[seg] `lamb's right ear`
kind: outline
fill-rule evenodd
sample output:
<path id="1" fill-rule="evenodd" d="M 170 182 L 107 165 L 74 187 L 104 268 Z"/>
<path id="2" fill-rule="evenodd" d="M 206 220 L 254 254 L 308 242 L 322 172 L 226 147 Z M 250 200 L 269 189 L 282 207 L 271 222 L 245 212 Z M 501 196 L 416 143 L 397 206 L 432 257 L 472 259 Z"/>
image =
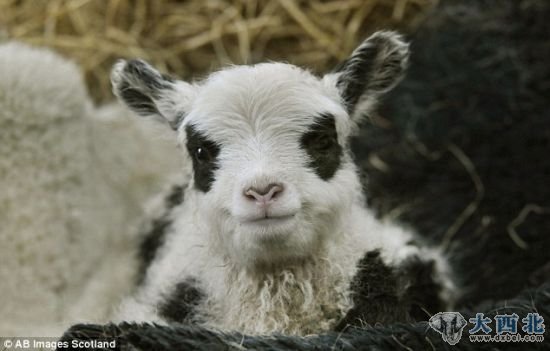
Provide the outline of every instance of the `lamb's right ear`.
<path id="1" fill-rule="evenodd" d="M 393 88 L 402 78 L 406 69 L 409 55 L 409 46 L 398 33 L 387 31 L 381 31 L 373 34 L 357 47 L 348 59 L 343 62 L 335 71 L 326 75 L 324 79 L 328 84 L 336 86 L 349 114 L 353 119 L 357 119 L 364 115 L 368 114 L 380 96 Z"/>
<path id="2" fill-rule="evenodd" d="M 128 60 L 130 61 L 119 60 L 114 66 L 111 73 L 111 81 L 114 93 L 118 99 L 139 115 L 155 119 L 168 124 L 174 129 L 177 129 L 183 119 L 188 112 L 189 105 L 194 95 L 195 90 L 192 85 L 182 81 L 177 81 L 167 76 L 163 75 L 150 65 L 142 60 Z"/>

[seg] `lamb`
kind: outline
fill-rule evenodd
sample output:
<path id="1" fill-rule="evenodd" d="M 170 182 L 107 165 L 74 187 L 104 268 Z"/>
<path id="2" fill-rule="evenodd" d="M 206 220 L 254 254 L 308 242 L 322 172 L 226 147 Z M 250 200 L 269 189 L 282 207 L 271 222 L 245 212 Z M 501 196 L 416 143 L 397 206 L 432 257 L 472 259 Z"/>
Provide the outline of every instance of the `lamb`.
<path id="1" fill-rule="evenodd" d="M 398 33 L 383 31 L 370 36 L 334 71 L 319 78 L 307 71 L 287 63 L 264 63 L 247 66 L 233 66 L 214 73 L 201 82 L 189 83 L 163 75 L 142 60 L 120 61 L 114 66 L 111 77 L 115 95 L 138 115 L 159 121 L 173 129 L 184 158 L 192 165 L 166 195 L 162 210 L 150 222 L 149 231 L 141 246 L 142 276 L 134 294 L 124 301 L 117 316 L 119 320 L 165 323 L 192 323 L 221 330 L 255 334 L 283 333 L 303 335 L 330 330 L 344 330 L 347 326 L 428 319 L 427 311 L 434 313 L 450 307 L 456 290 L 448 264 L 438 249 L 420 245 L 414 233 L 397 225 L 377 219 L 366 206 L 365 196 L 349 146 L 349 139 L 362 120 L 371 113 L 378 99 L 398 83 L 405 71 L 409 54 L 408 45 Z"/>

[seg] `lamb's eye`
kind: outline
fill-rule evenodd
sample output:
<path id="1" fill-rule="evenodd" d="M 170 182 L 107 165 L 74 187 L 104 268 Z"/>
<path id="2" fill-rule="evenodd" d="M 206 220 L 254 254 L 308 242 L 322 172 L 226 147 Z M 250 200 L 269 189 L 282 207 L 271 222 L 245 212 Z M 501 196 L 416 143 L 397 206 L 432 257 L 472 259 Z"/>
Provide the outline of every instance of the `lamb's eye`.
<path id="1" fill-rule="evenodd" d="M 300 140 L 300 145 L 308 154 L 310 161 L 308 166 L 314 170 L 320 178 L 326 181 L 330 179 L 339 168 L 341 156 L 343 152 L 342 148 L 338 142 L 338 134 L 336 130 L 336 125 L 334 116 L 328 113 L 321 115 L 317 122 L 312 125 L 307 132 L 303 134 Z"/>
<path id="2" fill-rule="evenodd" d="M 313 146 L 319 150 L 327 150 L 331 148 L 334 144 L 336 141 L 332 136 L 324 134 L 325 135 L 319 135 L 315 140 L 315 142 Z"/>
<path id="3" fill-rule="evenodd" d="M 208 148 L 204 147 L 205 146 L 200 146 L 195 149 L 194 155 L 195 159 L 199 164 L 203 164 L 208 163 L 212 161 L 212 155 Z"/>
<path id="4" fill-rule="evenodd" d="M 209 191 L 211 186 L 214 181 L 214 172 L 218 167 L 217 160 L 221 146 L 210 139 L 204 134 L 200 132 L 192 125 L 186 125 L 185 129 L 187 140 L 186 147 L 193 164 L 194 178 L 195 187 L 199 190 L 205 193 Z"/>
<path id="5" fill-rule="evenodd" d="M 312 134 L 307 138 L 306 143 L 308 147 L 320 151 L 324 151 L 328 150 L 333 147 L 336 142 L 335 136 L 322 132 Z"/>

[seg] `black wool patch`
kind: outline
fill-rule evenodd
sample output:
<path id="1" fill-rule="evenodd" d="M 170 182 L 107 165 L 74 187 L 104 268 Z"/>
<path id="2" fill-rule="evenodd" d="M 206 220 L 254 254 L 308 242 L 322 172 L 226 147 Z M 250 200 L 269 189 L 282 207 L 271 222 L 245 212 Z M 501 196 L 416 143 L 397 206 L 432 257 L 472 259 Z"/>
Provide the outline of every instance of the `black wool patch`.
<path id="1" fill-rule="evenodd" d="M 435 271 L 434 261 L 426 261 L 422 260 L 418 257 L 412 257 L 401 265 L 399 272 L 400 285 L 404 291 L 402 298 L 405 304 L 409 305 L 409 314 L 412 319 L 416 321 L 428 320 L 434 314 L 444 310 L 445 306 L 444 302 L 440 299 L 439 294 L 442 286 L 433 279 Z"/>
<path id="2" fill-rule="evenodd" d="M 364 257 L 358 262 L 358 270 L 351 283 L 350 289 L 353 302 L 353 306 L 335 328 L 336 331 L 341 331 L 350 326 L 364 327 L 366 324 L 371 325 L 375 325 L 376 323 L 387 324 L 400 321 L 402 322 L 407 321 L 407 309 L 400 304 L 398 293 L 398 278 L 391 267 L 385 265 L 380 256 L 379 250 L 374 250 L 366 253 Z"/>
<path id="3" fill-rule="evenodd" d="M 388 324 L 399 322 L 426 321 L 431 315 L 444 309 L 444 304 L 439 297 L 441 286 L 433 280 L 434 272 L 434 261 L 423 261 L 420 257 L 412 257 L 396 267 L 389 267 L 381 260 L 379 250 L 375 250 L 366 253 L 364 257 L 358 263 L 358 270 L 350 286 L 354 306 L 337 326 L 334 330 L 341 331 L 350 326 L 362 327 L 366 324 L 373 325 L 377 323 Z"/>
<path id="4" fill-rule="evenodd" d="M 142 283 L 148 268 L 156 256 L 159 249 L 163 244 L 165 239 L 166 234 L 172 223 L 172 221 L 169 217 L 171 210 L 175 207 L 183 203 L 185 186 L 176 184 L 165 198 L 165 209 L 161 216 L 152 220 L 149 231 L 145 234 L 139 248 L 140 268 L 138 272 L 138 284 Z"/>
<path id="5" fill-rule="evenodd" d="M 183 203 L 184 198 L 185 186 L 187 185 L 176 185 L 174 186 L 173 186 L 171 191 L 165 199 L 165 204 L 168 209 L 171 209 Z"/>
<path id="6" fill-rule="evenodd" d="M 332 178 L 340 166 L 343 152 L 341 145 L 338 142 L 334 116 L 328 113 L 321 115 L 317 123 L 312 125 L 310 130 L 303 135 L 301 139 L 301 146 L 306 151 L 310 158 L 310 162 L 308 166 L 313 169 L 320 178 L 326 181 Z"/>
<path id="7" fill-rule="evenodd" d="M 220 147 L 197 130 L 191 125 L 187 125 L 185 129 L 187 137 L 187 149 L 192 159 L 194 174 L 194 180 L 195 188 L 203 192 L 207 192 L 209 191 L 214 180 L 214 171 L 218 168 L 217 157 L 220 151 Z"/>
<path id="8" fill-rule="evenodd" d="M 158 307 L 159 315 L 168 321 L 181 323 L 190 320 L 193 315 L 193 312 L 196 307 L 204 297 L 204 293 L 197 287 L 197 282 L 193 277 L 177 284 L 171 295 L 162 303 Z"/>

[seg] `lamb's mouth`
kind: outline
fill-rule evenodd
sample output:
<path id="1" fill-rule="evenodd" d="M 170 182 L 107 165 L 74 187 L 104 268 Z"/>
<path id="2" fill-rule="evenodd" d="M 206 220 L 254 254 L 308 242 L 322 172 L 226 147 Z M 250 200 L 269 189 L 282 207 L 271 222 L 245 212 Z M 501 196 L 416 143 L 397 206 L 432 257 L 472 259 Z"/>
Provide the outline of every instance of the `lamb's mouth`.
<path id="1" fill-rule="evenodd" d="M 295 215 L 296 214 L 289 214 L 291 215 L 273 216 L 267 216 L 250 219 L 242 223 L 245 223 L 243 224 L 257 225 L 266 226 L 284 224 L 288 222 L 293 219 L 294 219 Z"/>

